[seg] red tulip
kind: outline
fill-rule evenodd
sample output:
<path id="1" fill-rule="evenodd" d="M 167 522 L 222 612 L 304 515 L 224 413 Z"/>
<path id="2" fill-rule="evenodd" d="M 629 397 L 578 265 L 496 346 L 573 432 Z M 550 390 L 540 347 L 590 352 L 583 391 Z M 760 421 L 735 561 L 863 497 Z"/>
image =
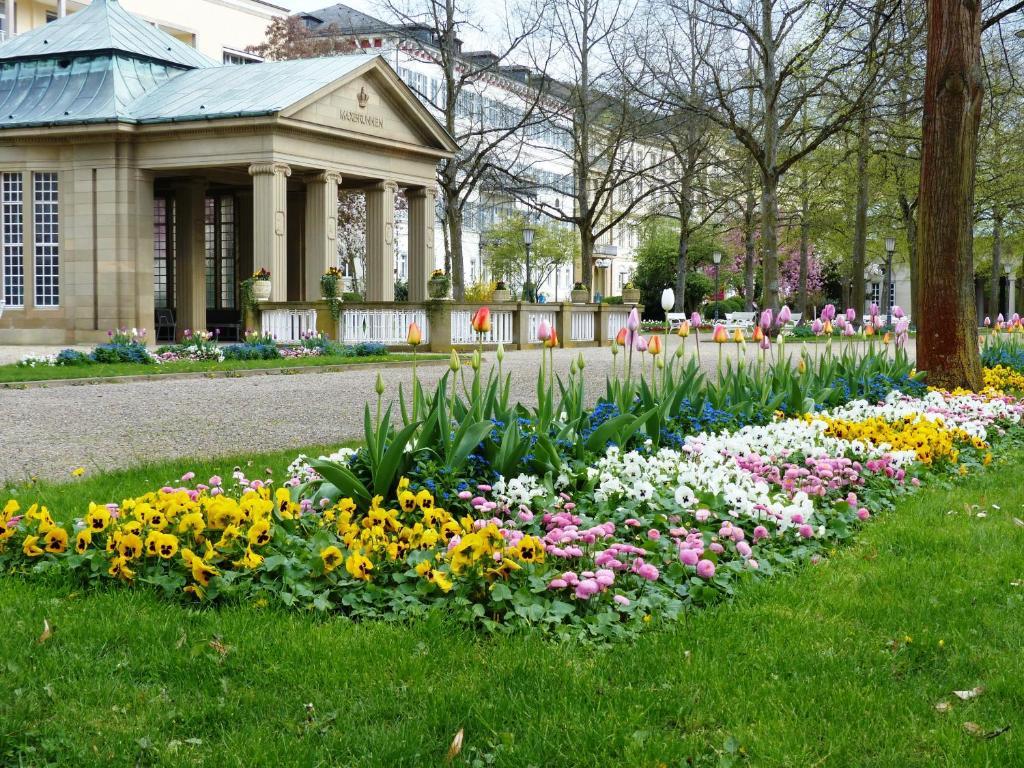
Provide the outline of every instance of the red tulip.
<path id="1" fill-rule="evenodd" d="M 478 333 L 489 333 L 491 329 L 490 311 L 488 307 L 480 307 L 474 314 L 471 322 L 473 330 Z"/>

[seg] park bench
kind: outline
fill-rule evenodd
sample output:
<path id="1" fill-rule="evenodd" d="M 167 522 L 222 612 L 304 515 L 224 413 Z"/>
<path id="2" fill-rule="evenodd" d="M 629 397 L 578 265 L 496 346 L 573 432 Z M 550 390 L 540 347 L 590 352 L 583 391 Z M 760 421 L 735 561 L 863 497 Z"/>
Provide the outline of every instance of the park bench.
<path id="1" fill-rule="evenodd" d="M 755 322 L 756 312 L 736 312 L 732 313 L 726 313 L 724 325 L 727 330 L 748 330 L 752 328 Z"/>

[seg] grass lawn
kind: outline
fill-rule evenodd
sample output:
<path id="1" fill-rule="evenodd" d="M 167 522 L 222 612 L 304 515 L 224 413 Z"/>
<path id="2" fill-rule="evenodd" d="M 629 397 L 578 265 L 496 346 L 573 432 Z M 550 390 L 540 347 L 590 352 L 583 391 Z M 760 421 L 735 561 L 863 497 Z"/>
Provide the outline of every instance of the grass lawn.
<path id="1" fill-rule="evenodd" d="M 242 606 L 205 610 L 161 602 L 144 588 L 88 592 L 65 585 L 0 576 L 0 626 L 4 626 L 0 681 L 0 765 L 441 766 L 454 734 L 464 728 L 464 747 L 453 765 L 540 766 L 1015 766 L 1024 763 L 1024 528 L 1016 525 L 1024 500 L 1017 473 L 1024 451 L 950 491 L 934 486 L 865 528 L 858 543 L 794 575 L 748 588 L 735 603 L 689 616 L 684 624 L 653 630 L 632 643 L 597 649 L 530 636 L 486 637 L 459 627 L 442 616 L 409 624 L 363 623 Z M 231 460 L 199 467 L 185 461 L 41 488 L 51 506 L 85 498 L 106 500 L 161 483 L 185 470 L 229 472 Z M 285 464 L 292 452 L 254 458 L 250 468 Z M 971 701 L 959 701 L 953 690 L 985 689 Z M 45 619 L 54 628 L 51 638 L 39 643 Z M 964 723 L 977 724 L 982 736 L 965 731 Z"/>
<path id="2" fill-rule="evenodd" d="M 302 368 L 405 362 L 413 360 L 413 354 L 395 354 L 355 357 L 331 356 L 262 360 L 186 361 L 147 365 L 125 363 L 113 364 L 95 364 L 76 366 L 50 366 L 22 367 L 12 364 L 0 366 L 0 384 L 33 381 L 90 378 L 109 378 L 140 375 L 162 375 L 188 373 L 206 373 L 291 368 Z M 448 359 L 446 355 L 428 354 L 419 354 L 415 357 L 420 361 Z"/>

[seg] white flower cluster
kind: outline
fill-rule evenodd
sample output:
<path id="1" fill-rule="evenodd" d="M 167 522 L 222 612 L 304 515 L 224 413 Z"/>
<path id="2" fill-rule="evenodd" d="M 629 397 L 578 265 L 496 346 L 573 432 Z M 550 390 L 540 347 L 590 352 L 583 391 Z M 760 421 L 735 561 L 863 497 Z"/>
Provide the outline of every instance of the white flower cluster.
<path id="1" fill-rule="evenodd" d="M 522 474 L 516 477 L 510 478 L 499 477 L 492 487 L 493 499 L 511 508 L 522 504 L 529 505 L 534 498 L 543 497 L 548 493 L 537 477 L 526 474 Z"/>
<path id="2" fill-rule="evenodd" d="M 52 366 L 56 366 L 56 355 L 40 355 L 26 354 L 17 363 L 18 367 L 25 367 L 32 368 L 37 367 Z"/>
<path id="3" fill-rule="evenodd" d="M 292 481 L 303 482 L 320 477 L 309 465 L 309 456 L 300 453 L 291 463 L 286 470 Z M 346 464 L 357 451 L 348 447 L 343 447 L 328 455 L 321 455 L 318 459 Z"/>

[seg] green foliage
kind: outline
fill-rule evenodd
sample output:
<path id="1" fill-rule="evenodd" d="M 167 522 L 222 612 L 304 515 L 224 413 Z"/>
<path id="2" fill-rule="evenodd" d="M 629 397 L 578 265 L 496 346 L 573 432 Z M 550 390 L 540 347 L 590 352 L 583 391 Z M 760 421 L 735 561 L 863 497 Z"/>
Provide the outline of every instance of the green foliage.
<path id="1" fill-rule="evenodd" d="M 654 319 L 663 317 L 660 302 L 661 291 L 665 288 L 675 286 L 678 260 L 679 232 L 677 224 L 666 218 L 656 218 L 644 223 L 636 256 L 637 266 L 633 280 L 641 291 L 641 300 L 645 307 L 645 316 Z M 689 267 L 685 300 L 687 312 L 693 310 L 712 291 L 712 284 L 700 268 L 703 264 L 710 263 L 711 255 L 719 245 L 711 233 L 702 229 L 690 234 L 688 242 L 688 261 Z"/>
<path id="2" fill-rule="evenodd" d="M 485 262 L 490 273 L 505 280 L 513 291 L 521 293 L 526 274 L 526 250 L 523 240 L 523 230 L 527 222 L 521 213 L 514 213 L 504 217 L 482 233 L 483 251 Z M 530 250 L 531 278 L 535 285 L 542 285 L 556 268 L 573 263 L 579 258 L 580 248 L 578 237 L 575 231 L 550 221 L 529 224 L 534 230 L 534 240 Z"/>

